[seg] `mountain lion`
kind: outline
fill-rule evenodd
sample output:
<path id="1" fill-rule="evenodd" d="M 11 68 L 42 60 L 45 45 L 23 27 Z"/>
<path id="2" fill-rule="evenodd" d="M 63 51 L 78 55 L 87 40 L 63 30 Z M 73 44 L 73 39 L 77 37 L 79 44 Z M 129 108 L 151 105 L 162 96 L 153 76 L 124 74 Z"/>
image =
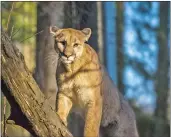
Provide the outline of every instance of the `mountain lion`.
<path id="1" fill-rule="evenodd" d="M 63 29 L 59 29 L 56 27 L 50 27 L 50 32 L 54 35 L 55 41 L 55 50 L 59 53 L 59 58 L 56 76 L 58 88 L 57 99 L 56 107 L 57 113 L 65 125 L 67 126 L 67 117 L 70 112 L 71 108 L 80 108 L 80 111 L 85 121 L 84 130 L 84 137 L 96 137 L 100 136 L 107 137 L 138 137 L 135 118 L 134 113 L 128 104 L 124 99 L 112 82 L 112 81 L 100 63 L 97 55 L 93 48 L 86 43 L 90 37 L 91 33 L 91 28 L 86 28 L 82 30 L 78 30 L 70 28 Z"/>

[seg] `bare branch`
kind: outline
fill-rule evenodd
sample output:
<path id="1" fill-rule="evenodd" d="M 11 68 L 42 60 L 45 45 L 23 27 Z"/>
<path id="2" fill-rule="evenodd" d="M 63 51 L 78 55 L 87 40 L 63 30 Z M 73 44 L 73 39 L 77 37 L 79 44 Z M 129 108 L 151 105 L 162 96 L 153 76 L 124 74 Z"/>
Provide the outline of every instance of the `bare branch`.
<path id="1" fill-rule="evenodd" d="M 14 26 L 13 24 L 10 36 L 10 39 L 12 39 L 13 29 L 14 31 Z"/>
<path id="2" fill-rule="evenodd" d="M 25 39 L 19 42 L 23 42 L 28 39 L 39 34 L 43 32 L 45 30 L 42 30 L 38 32 Z"/>
<path id="3" fill-rule="evenodd" d="M 15 31 L 11 38 L 13 38 L 21 29 L 20 27 L 19 29 Z"/>
<path id="4" fill-rule="evenodd" d="M 13 1 L 12 5 L 8 18 L 6 29 L 7 32 L 8 30 L 8 28 L 11 16 L 13 9 L 15 1 L 14 3 Z"/>

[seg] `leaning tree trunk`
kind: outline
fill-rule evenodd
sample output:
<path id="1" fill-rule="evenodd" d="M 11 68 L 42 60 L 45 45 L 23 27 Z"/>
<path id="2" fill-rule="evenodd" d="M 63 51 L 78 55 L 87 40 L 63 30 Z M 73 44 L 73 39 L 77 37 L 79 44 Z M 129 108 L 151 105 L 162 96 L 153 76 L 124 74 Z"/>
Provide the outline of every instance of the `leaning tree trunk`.
<path id="1" fill-rule="evenodd" d="M 63 10 L 65 2 L 38 2 L 37 9 L 37 32 L 42 32 L 40 31 L 44 30 L 43 32 L 37 35 L 37 39 L 36 40 L 37 44 L 36 53 L 36 63 L 35 78 L 40 88 L 43 92 L 50 102 L 52 107 L 55 108 L 55 104 L 57 89 L 56 79 L 55 76 L 58 57 L 58 56 L 54 49 L 54 40 L 50 33 L 48 28 L 52 25 L 56 25 L 57 27 L 62 28 L 63 26 L 64 14 Z"/>
<path id="2" fill-rule="evenodd" d="M 2 31 L 1 38 L 1 57 L 2 73 L 1 77 L 2 87 L 2 91 L 6 97 L 14 111 L 16 115 L 15 116 L 13 120 L 14 120 L 16 124 L 20 125 L 29 131 L 33 136 L 44 137 L 72 137 L 72 136 L 66 128 L 61 122 L 57 114 L 53 111 L 52 107 L 50 107 L 49 103 L 45 98 L 43 94 L 40 90 L 28 69 L 25 64 L 23 55 L 22 55 L 16 47 L 12 43 L 7 35 Z"/>

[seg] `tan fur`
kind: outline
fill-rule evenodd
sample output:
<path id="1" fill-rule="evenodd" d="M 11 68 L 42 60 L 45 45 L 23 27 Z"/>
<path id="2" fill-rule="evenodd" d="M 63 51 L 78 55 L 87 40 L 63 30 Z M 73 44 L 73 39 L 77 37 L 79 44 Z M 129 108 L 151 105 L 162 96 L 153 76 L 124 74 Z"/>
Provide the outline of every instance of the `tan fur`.
<path id="1" fill-rule="evenodd" d="M 55 49 L 57 49 L 60 55 L 60 59 L 57 70 L 57 82 L 58 86 L 57 103 L 57 112 L 60 117 L 67 127 L 67 118 L 71 108 L 76 107 L 82 109 L 83 111 L 85 121 L 84 132 L 84 137 L 98 137 L 99 135 L 100 124 L 101 124 L 102 134 L 106 134 L 103 136 L 108 136 L 105 131 L 105 127 L 107 127 L 112 124 L 113 128 L 109 133 L 112 134 L 112 137 L 137 137 L 135 133 L 123 136 L 119 136 L 122 132 L 126 133 L 128 131 L 121 131 L 129 129 L 129 127 L 125 128 L 118 127 L 118 131 L 115 130 L 115 122 L 123 124 L 121 121 L 122 114 L 122 107 L 125 107 L 125 103 L 126 102 L 122 103 L 122 99 L 103 67 L 100 64 L 98 57 L 96 53 L 89 45 L 85 43 L 91 35 L 91 29 L 85 29 L 81 31 L 69 28 L 70 29 L 56 29 L 54 32 L 51 27 L 51 33 L 53 33 L 55 37 L 56 41 Z M 130 128 L 136 131 L 136 127 L 134 115 L 132 114 L 130 115 L 131 119 L 127 122 L 132 124 Z M 76 42 L 78 46 L 73 46 Z M 127 119 L 124 114 L 123 118 Z M 116 131 L 116 133 L 113 132 Z"/>

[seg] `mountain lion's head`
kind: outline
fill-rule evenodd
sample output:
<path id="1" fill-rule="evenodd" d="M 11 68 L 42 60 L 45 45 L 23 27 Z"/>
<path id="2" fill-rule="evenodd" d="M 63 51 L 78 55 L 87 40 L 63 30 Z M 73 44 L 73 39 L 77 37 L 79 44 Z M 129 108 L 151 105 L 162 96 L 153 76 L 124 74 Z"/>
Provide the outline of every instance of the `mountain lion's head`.
<path id="1" fill-rule="evenodd" d="M 59 51 L 59 55 L 61 59 L 61 61 L 65 64 L 69 64 L 73 62 L 76 59 L 80 58 L 83 52 L 83 51 L 85 44 L 84 44 L 89 38 L 91 34 L 91 30 L 90 28 L 86 28 L 82 30 L 78 30 L 70 28 L 62 29 L 60 29 L 54 26 L 55 27 L 50 27 L 50 33 L 52 33 L 54 35 L 56 43 L 55 46 L 55 50 Z"/>

